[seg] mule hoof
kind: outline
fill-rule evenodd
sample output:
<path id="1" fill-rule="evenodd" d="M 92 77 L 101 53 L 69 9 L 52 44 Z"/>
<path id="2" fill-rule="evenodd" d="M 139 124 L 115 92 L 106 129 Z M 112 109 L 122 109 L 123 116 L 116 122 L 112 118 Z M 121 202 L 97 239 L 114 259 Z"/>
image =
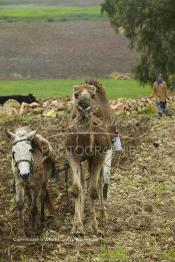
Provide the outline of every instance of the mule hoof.
<path id="1" fill-rule="evenodd" d="M 59 227 L 59 223 L 57 219 L 54 217 L 50 217 L 50 221 L 53 228 Z"/>
<path id="2" fill-rule="evenodd" d="M 40 224 L 43 224 L 45 221 L 46 220 L 42 218 L 41 220 L 40 218 Z"/>
<path id="3" fill-rule="evenodd" d="M 38 237 L 38 236 L 40 232 L 38 231 L 30 231 L 30 237 L 34 237 L 32 238 Z"/>
<path id="4" fill-rule="evenodd" d="M 29 229 L 28 227 L 29 234 L 33 237 L 37 236 L 38 235 L 40 231 L 43 227 L 41 224 L 37 224 L 33 225 L 29 224 Z"/>
<path id="5" fill-rule="evenodd" d="M 29 227 L 29 233 L 31 237 L 36 237 L 40 234 L 43 229 L 44 228 L 40 225 L 41 226 L 33 227 Z"/>
<path id="6" fill-rule="evenodd" d="M 26 237 L 24 230 L 25 229 L 18 229 L 18 231 L 17 236 L 20 237 Z"/>

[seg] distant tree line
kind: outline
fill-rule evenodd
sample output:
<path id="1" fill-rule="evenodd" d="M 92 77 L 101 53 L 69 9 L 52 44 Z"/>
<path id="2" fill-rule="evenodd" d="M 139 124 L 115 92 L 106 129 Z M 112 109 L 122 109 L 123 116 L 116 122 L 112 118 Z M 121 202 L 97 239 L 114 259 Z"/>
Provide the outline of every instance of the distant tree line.
<path id="1" fill-rule="evenodd" d="M 175 81 L 175 60 L 175 0 L 105 0 L 102 6 L 102 11 L 106 12 L 115 31 L 118 32 L 121 27 L 124 32 L 124 35 L 129 39 L 130 47 L 139 52 L 140 56 L 140 61 L 135 70 L 136 77 L 137 77 L 143 82 L 153 81 L 158 73 L 161 72 L 167 80 L 169 76 L 169 81 Z"/>

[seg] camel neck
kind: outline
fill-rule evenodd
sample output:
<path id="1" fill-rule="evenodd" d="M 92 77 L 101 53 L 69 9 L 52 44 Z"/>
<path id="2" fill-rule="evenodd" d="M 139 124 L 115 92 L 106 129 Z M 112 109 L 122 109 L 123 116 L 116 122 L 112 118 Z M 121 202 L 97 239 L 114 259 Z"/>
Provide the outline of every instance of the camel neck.
<path id="1" fill-rule="evenodd" d="M 81 113 L 77 115 L 77 119 L 78 129 L 80 130 L 84 130 L 88 131 L 91 127 L 92 118 L 91 114 L 85 114 Z"/>

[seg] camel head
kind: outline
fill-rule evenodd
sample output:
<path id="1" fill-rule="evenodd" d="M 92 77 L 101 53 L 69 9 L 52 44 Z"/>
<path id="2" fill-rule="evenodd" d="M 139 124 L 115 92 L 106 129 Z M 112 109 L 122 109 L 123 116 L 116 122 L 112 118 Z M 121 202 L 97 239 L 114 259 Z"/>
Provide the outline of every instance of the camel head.
<path id="1" fill-rule="evenodd" d="M 86 114 L 91 112 L 93 103 L 96 93 L 96 87 L 94 85 L 84 84 L 79 84 L 81 85 L 74 86 L 74 97 L 75 105 L 78 111 L 78 112 Z"/>
<path id="2" fill-rule="evenodd" d="M 104 91 L 102 84 L 103 83 L 98 82 L 100 81 L 94 80 L 86 80 L 85 83 L 89 85 L 92 85 L 96 87 L 96 92 L 101 93 L 105 92 Z"/>

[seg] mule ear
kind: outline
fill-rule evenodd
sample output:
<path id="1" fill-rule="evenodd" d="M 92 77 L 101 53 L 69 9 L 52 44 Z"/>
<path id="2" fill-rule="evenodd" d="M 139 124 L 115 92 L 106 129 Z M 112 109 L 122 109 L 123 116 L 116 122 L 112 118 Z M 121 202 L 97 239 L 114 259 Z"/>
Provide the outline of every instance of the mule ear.
<path id="1" fill-rule="evenodd" d="M 32 132 L 28 133 L 26 137 L 28 138 L 26 139 L 32 140 L 35 136 L 37 132 L 37 130 L 33 130 L 35 131 L 30 131 Z"/>
<path id="2" fill-rule="evenodd" d="M 4 131 L 7 138 L 11 140 L 15 138 L 15 134 L 13 134 L 13 133 L 9 131 L 5 128 L 5 131 Z"/>

